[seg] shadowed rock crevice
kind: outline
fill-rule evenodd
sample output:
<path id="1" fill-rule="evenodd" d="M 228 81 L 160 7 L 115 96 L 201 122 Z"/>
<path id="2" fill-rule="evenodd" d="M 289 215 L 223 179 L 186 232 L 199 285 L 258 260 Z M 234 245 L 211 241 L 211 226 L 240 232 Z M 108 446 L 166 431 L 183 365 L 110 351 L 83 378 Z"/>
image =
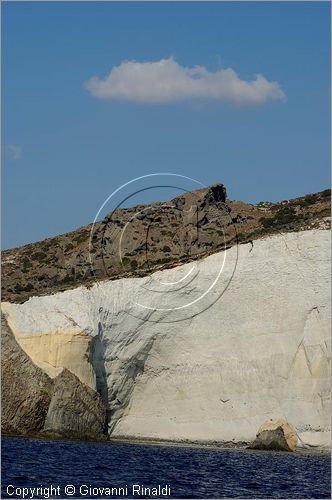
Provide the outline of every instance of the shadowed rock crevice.
<path id="1" fill-rule="evenodd" d="M 110 412 L 109 407 L 108 398 L 107 375 L 105 365 L 106 352 L 108 343 L 106 338 L 104 336 L 102 321 L 98 321 L 98 333 L 96 337 L 94 337 L 93 342 L 91 347 L 92 357 L 92 363 L 96 376 L 96 388 L 103 402 L 106 412 L 104 424 L 104 432 L 107 433 L 107 428 L 108 422 L 110 418 Z"/>
<path id="2" fill-rule="evenodd" d="M 117 423 L 124 415 L 128 406 L 129 406 L 137 377 L 144 373 L 147 359 L 152 348 L 156 337 L 155 336 L 144 342 L 130 359 L 127 359 L 121 363 L 120 376 L 116 383 L 117 384 L 109 384 L 109 419 L 108 428 L 109 432 L 111 434 Z M 111 372 L 109 378 L 113 377 Z"/>

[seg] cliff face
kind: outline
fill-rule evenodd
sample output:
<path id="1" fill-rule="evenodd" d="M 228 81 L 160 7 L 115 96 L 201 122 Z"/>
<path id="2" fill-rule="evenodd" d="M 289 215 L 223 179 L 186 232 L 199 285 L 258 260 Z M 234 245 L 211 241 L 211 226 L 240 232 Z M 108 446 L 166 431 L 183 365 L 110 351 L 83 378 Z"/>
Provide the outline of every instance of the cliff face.
<path id="1" fill-rule="evenodd" d="M 85 385 L 72 373 L 65 369 L 58 374 L 54 380 L 47 375 L 40 367 L 36 366 L 16 341 L 3 315 L 1 315 L 1 332 L 2 336 L 1 363 L 1 392 L 2 408 L 1 423 L 2 431 L 6 433 L 23 434 L 33 434 L 37 433 L 60 436 L 91 438 L 102 438 L 105 430 L 105 407 L 98 393 Z M 46 350 L 43 357 L 48 356 L 48 351 Z"/>
<path id="2" fill-rule="evenodd" d="M 23 346 L 33 345 L 35 338 L 44 345 L 51 345 L 55 336 L 66 340 L 65 351 L 75 353 L 75 361 L 69 356 L 57 356 L 57 369 L 68 368 L 82 381 L 89 380 L 91 387 L 98 390 L 108 405 L 109 432 L 114 436 L 129 436 L 179 440 L 230 441 L 252 441 L 261 423 L 270 418 L 283 417 L 294 425 L 302 444 L 329 445 L 330 399 L 329 393 L 330 378 L 330 231 L 317 229 L 270 236 L 171 269 L 167 269 L 142 278 L 127 278 L 97 283 L 89 289 L 82 287 L 48 296 L 33 297 L 23 304 L 4 303 L 3 308 L 17 340 Z M 34 362 L 42 368 L 50 361 L 47 349 L 34 349 Z M 87 339 L 86 348 L 75 350 L 76 334 Z"/>

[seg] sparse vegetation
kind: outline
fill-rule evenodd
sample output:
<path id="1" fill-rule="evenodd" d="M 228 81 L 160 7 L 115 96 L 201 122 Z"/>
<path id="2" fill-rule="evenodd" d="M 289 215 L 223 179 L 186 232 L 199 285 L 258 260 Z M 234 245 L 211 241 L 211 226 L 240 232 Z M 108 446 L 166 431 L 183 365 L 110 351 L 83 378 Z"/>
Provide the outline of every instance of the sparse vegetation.
<path id="1" fill-rule="evenodd" d="M 200 222 L 198 241 L 191 241 L 184 233 L 197 224 L 192 220 L 185 226 L 182 211 L 177 211 L 178 216 L 171 220 L 175 212 L 162 217 L 163 206 L 150 225 L 148 234 L 144 224 L 138 228 L 133 224 L 130 235 L 134 241 L 123 240 L 123 258 L 121 266 L 116 249 L 120 231 L 121 221 L 127 220 L 130 214 L 119 211 L 116 215 L 117 226 L 112 223 L 112 238 L 99 230 L 93 233 L 94 248 L 90 249 L 97 268 L 102 257 L 107 260 L 107 274 L 100 268 L 93 273 L 90 268 L 88 243 L 90 234 L 89 227 L 80 229 L 75 232 L 15 249 L 4 251 L 3 256 L 3 300 L 26 300 L 29 296 L 42 294 L 76 286 L 79 282 L 88 285 L 96 279 L 104 277 L 117 278 L 124 274 L 149 272 L 149 266 L 145 260 L 147 250 L 151 259 L 148 263 L 160 267 L 170 267 L 173 262 L 186 261 L 197 257 L 197 248 L 202 255 L 219 251 L 223 244 L 223 230 L 224 228 L 227 246 L 243 243 L 280 231 L 295 231 L 318 227 L 323 228 L 330 227 L 327 218 L 330 214 L 330 188 L 321 192 L 278 203 L 263 201 L 256 205 L 248 204 L 238 201 L 229 202 L 228 212 L 232 214 L 233 224 L 223 211 L 216 219 L 212 200 L 205 203 L 204 198 L 197 200 L 197 204 L 204 203 L 204 212 L 206 216 L 206 226 Z M 238 235 L 227 229 L 228 225 L 235 225 Z M 110 248 L 109 242 L 116 244 Z"/>
<path id="2" fill-rule="evenodd" d="M 88 233 L 81 233 L 79 234 L 73 238 L 73 241 L 77 241 L 75 242 L 80 243 L 88 240 Z"/>
<path id="3" fill-rule="evenodd" d="M 24 286 L 20 284 L 16 284 L 14 288 L 15 292 L 18 293 L 25 291 L 28 292 L 34 289 L 33 285 L 30 283 L 28 283 L 28 284 Z"/>
<path id="4" fill-rule="evenodd" d="M 160 259 L 156 261 L 159 264 L 167 263 L 172 261 L 174 259 L 171 257 L 167 257 Z"/>
<path id="5" fill-rule="evenodd" d="M 299 200 L 299 204 L 301 207 L 305 207 L 311 205 L 312 205 L 317 202 L 318 198 L 318 194 L 311 194 L 307 195 L 303 198 Z"/>
<path id="6" fill-rule="evenodd" d="M 324 198 L 326 197 L 330 197 L 331 195 L 331 189 L 327 189 L 321 192 L 321 196 Z"/>
<path id="7" fill-rule="evenodd" d="M 44 241 L 40 243 L 40 247 L 46 252 L 56 243 L 59 241 L 55 238 L 53 240 L 53 245 L 51 241 Z"/>
<path id="8" fill-rule="evenodd" d="M 287 224 L 293 222 L 296 217 L 296 212 L 294 207 L 289 206 L 285 206 L 279 210 L 278 211 L 275 218 L 276 225 L 280 225 Z"/>
<path id="9" fill-rule="evenodd" d="M 290 205 L 286 205 L 279 209 L 276 213 L 274 217 L 259 218 L 259 222 L 263 225 L 264 228 L 274 228 L 272 227 L 278 228 L 285 225 L 289 224 L 299 219 L 301 217 L 295 213 L 297 212 L 294 207 Z"/>
<path id="10" fill-rule="evenodd" d="M 273 218 L 261 218 L 260 221 L 264 228 L 268 228 L 273 227 L 273 226 L 275 223 L 275 219 Z"/>
<path id="11" fill-rule="evenodd" d="M 62 280 L 62 282 L 67 284 L 68 283 L 73 283 L 71 282 L 75 281 L 75 277 L 70 275 L 66 275 Z"/>
<path id="12" fill-rule="evenodd" d="M 22 271 L 23 273 L 27 273 L 32 266 L 32 264 L 30 260 L 26 257 L 25 257 L 23 261 L 23 266 Z"/>
<path id="13" fill-rule="evenodd" d="M 46 259 L 47 258 L 47 254 L 45 252 L 41 251 L 37 251 L 31 255 L 31 259 L 36 260 L 42 261 Z"/>
<path id="14" fill-rule="evenodd" d="M 238 242 L 242 242 L 246 240 L 247 236 L 246 235 L 242 233 L 238 233 L 237 236 L 237 240 Z"/>

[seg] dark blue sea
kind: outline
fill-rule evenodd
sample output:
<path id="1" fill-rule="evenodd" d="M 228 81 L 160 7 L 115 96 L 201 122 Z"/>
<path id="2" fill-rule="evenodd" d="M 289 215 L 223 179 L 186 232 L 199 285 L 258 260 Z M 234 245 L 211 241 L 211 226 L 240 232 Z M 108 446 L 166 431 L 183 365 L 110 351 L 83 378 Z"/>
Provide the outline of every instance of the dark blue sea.
<path id="1" fill-rule="evenodd" d="M 331 498 L 330 469 L 330 455 L 326 453 L 312 453 L 298 452 L 292 453 L 264 452 L 244 450 L 230 450 L 133 444 L 123 444 L 49 440 L 2 437 L 2 498 L 165 498 Z"/>

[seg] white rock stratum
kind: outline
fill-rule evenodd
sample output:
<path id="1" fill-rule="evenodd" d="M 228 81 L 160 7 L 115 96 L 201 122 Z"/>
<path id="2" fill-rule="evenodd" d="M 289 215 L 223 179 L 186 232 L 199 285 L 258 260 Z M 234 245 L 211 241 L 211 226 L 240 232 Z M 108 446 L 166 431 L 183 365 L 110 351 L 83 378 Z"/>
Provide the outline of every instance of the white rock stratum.
<path id="1" fill-rule="evenodd" d="M 174 440 L 217 441 L 252 441 L 262 422 L 271 418 L 285 418 L 295 426 L 301 445 L 330 446 L 330 232 L 326 230 L 309 230 L 301 232 L 281 234 L 256 241 L 227 251 L 218 253 L 202 260 L 159 272 L 144 278 L 128 278 L 97 283 L 89 289 L 82 287 L 49 296 L 34 297 L 22 304 L 4 303 L 2 307 L 17 340 L 35 363 L 53 377 L 65 366 L 91 387 L 97 387 L 109 405 L 109 432 L 114 436 L 136 437 Z"/>

